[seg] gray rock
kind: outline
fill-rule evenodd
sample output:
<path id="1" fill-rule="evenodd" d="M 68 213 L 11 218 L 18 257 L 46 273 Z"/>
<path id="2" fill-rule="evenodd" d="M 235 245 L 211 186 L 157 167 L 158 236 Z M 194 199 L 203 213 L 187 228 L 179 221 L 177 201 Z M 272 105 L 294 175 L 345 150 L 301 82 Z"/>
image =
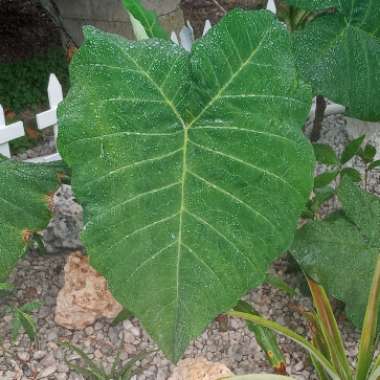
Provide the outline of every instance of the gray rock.
<path id="1" fill-rule="evenodd" d="M 48 366 L 50 367 L 46 367 L 43 371 L 41 371 L 37 377 L 37 379 L 42 379 L 46 378 L 50 376 L 56 372 L 57 368 L 56 366 Z"/>
<path id="2" fill-rule="evenodd" d="M 19 352 L 18 351 L 17 356 L 21 361 L 25 361 L 25 362 L 29 360 L 30 356 L 29 353 L 25 352 Z"/>
<path id="3" fill-rule="evenodd" d="M 47 352 L 45 351 L 38 350 L 33 353 L 33 359 L 38 360 L 40 360 L 46 356 Z"/>
<path id="4" fill-rule="evenodd" d="M 58 335 L 56 331 L 54 330 L 52 331 L 50 331 L 47 335 L 47 340 L 49 341 L 53 341 L 57 339 Z"/>
<path id="5" fill-rule="evenodd" d="M 54 195 L 53 200 L 53 217 L 48 226 L 43 232 L 43 237 L 47 252 L 50 253 L 58 253 L 76 250 L 83 250 L 83 247 L 80 241 L 80 233 L 83 226 L 83 214 L 82 207 L 76 202 L 70 186 L 66 185 L 62 185 Z"/>
<path id="6" fill-rule="evenodd" d="M 57 365 L 57 372 L 64 373 L 65 373 L 69 372 L 69 368 L 63 361 L 61 362 Z"/>
<path id="7" fill-rule="evenodd" d="M 69 379 L 67 380 L 84 380 L 83 376 L 81 375 L 79 375 L 75 373 L 70 373 Z"/>

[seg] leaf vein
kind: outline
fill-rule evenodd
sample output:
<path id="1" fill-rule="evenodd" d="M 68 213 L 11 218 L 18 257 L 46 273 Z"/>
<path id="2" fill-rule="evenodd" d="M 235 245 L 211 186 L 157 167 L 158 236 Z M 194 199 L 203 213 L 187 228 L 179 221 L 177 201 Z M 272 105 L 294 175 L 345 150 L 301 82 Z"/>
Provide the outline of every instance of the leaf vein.
<path id="1" fill-rule="evenodd" d="M 240 256 L 246 260 L 251 264 L 253 268 L 257 267 L 256 263 L 253 262 L 250 257 L 246 255 L 231 241 L 222 233 L 212 225 L 208 222 L 199 216 L 193 213 L 186 209 L 185 212 L 190 216 L 202 224 L 206 226 L 216 234 L 219 236 L 235 249 L 236 252 L 240 254 Z"/>
<path id="2" fill-rule="evenodd" d="M 158 224 L 160 224 L 170 220 L 176 217 L 180 213 L 176 213 L 162 219 L 153 222 L 146 225 L 135 230 L 129 234 L 124 236 L 113 244 L 108 247 L 106 251 L 109 251 L 116 246 L 120 245 L 120 243 L 141 232 L 151 228 Z"/>
<path id="3" fill-rule="evenodd" d="M 242 62 L 241 66 L 239 68 L 223 86 L 219 90 L 215 95 L 195 118 L 191 122 L 188 127 L 189 128 L 196 123 L 207 110 L 219 99 L 222 94 L 249 63 L 252 61 L 253 57 L 257 54 L 266 38 L 272 30 L 268 29 L 256 47 L 249 56 L 246 61 Z"/>
<path id="4" fill-rule="evenodd" d="M 105 175 L 98 177 L 91 181 L 86 184 L 87 188 L 95 183 L 100 181 L 121 171 L 122 171 L 151 162 L 159 161 L 166 158 L 170 157 L 178 153 L 184 149 L 182 148 L 178 148 L 180 149 L 175 150 L 163 155 L 154 157 L 147 159 L 135 162 L 118 168 L 108 172 Z"/>
<path id="5" fill-rule="evenodd" d="M 97 221 L 105 215 L 115 210 L 116 209 L 136 200 L 144 197 L 145 196 L 153 194 L 169 189 L 173 187 L 182 184 L 180 183 L 182 182 L 179 181 L 172 183 L 165 186 L 141 193 L 135 196 L 117 204 L 109 208 L 105 211 L 97 215 Z"/>
<path id="6" fill-rule="evenodd" d="M 157 251 L 148 258 L 141 263 L 129 276 L 128 282 L 129 281 L 136 275 L 136 273 L 139 271 L 146 265 L 151 261 L 158 257 L 158 256 L 164 252 L 172 246 L 177 243 L 177 240 L 175 240 L 168 245 L 161 249 Z"/>
<path id="7" fill-rule="evenodd" d="M 267 224 L 275 231 L 277 231 L 277 229 L 275 225 L 266 217 L 258 211 L 248 204 L 239 198 L 217 185 L 195 173 L 189 170 L 188 169 L 188 173 L 192 175 L 192 176 L 205 183 L 219 192 L 230 198 L 236 202 L 242 204 L 242 205 L 253 213 L 260 218 Z"/>
<path id="8" fill-rule="evenodd" d="M 296 142 L 284 136 L 279 135 L 272 133 L 264 131 L 260 131 L 252 129 L 235 127 L 229 126 L 202 126 L 200 127 L 193 127 L 192 130 L 204 129 L 208 129 L 213 130 L 213 129 L 238 131 L 250 133 L 259 134 L 274 138 L 283 140 L 288 143 L 291 143 L 292 145 L 296 145 Z"/>
<path id="9" fill-rule="evenodd" d="M 175 132 L 161 133 L 140 132 L 134 131 L 125 131 L 113 133 L 102 135 L 85 137 L 83 138 L 77 139 L 71 143 L 75 143 L 83 141 L 99 139 L 116 137 L 125 136 L 123 135 L 132 136 L 167 136 L 176 135 L 184 132 L 181 130 Z"/>
<path id="10" fill-rule="evenodd" d="M 221 152 L 222 151 L 215 150 L 189 140 L 189 144 L 190 143 L 199 148 L 203 150 L 208 151 L 214 154 L 220 155 L 229 159 L 235 161 L 252 168 L 280 181 L 285 184 L 295 192 L 299 194 L 300 194 L 298 190 L 296 188 L 283 178 L 272 172 L 257 166 L 231 155 Z"/>
<path id="11" fill-rule="evenodd" d="M 222 287 L 228 294 L 228 289 L 216 273 L 200 256 L 192 249 L 187 245 L 183 243 L 180 244 L 191 253 L 196 259 L 199 262 L 215 277 Z"/>

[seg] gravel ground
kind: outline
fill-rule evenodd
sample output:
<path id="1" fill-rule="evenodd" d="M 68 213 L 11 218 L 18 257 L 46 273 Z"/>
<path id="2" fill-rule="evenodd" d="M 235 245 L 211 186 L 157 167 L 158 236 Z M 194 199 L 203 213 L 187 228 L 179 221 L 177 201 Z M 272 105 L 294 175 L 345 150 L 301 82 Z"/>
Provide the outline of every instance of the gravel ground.
<path id="1" fill-rule="evenodd" d="M 64 361 L 65 352 L 56 344 L 61 340 L 68 340 L 79 346 L 99 362 L 109 367 L 118 350 L 122 347 L 121 359 L 125 360 L 144 350 L 157 348 L 136 320 L 125 321 L 114 327 L 106 320 L 101 320 L 82 331 L 71 331 L 57 326 L 54 321 L 54 311 L 57 293 L 63 285 L 63 268 L 67 252 L 80 244 L 78 240 L 78 229 L 81 224 L 80 210 L 71 193 L 70 188 L 66 186 L 59 191 L 56 198 L 56 209 L 53 220 L 44 234 L 51 252 L 56 254 L 41 257 L 32 252 L 18 265 L 11 278 L 16 290 L 5 299 L 0 299 L 0 313 L 6 304 L 21 305 L 36 299 L 43 301 L 43 307 L 33 315 L 38 322 L 39 332 L 38 340 L 32 344 L 24 334 L 15 343 L 11 343 L 9 335 L 10 317 L 6 316 L 0 319 L 0 330 L 4 338 L 3 343 L 0 348 L 0 378 L 5 380 L 22 379 L 35 379 L 78 380 L 83 378 L 70 371 Z M 185 357 L 202 356 L 213 361 L 222 361 L 236 374 L 255 372 L 271 372 L 267 363 L 253 336 L 245 327 L 242 321 L 229 318 L 227 328 L 216 321 L 186 350 Z M 306 335 L 306 323 L 299 310 L 311 307 L 310 300 L 299 293 L 291 298 L 279 290 L 266 284 L 248 293 L 245 299 L 253 304 L 259 312 L 301 334 Z M 281 336 L 279 341 L 285 355 L 289 373 L 299 380 L 314 379 L 313 371 L 307 356 L 298 346 Z M 141 372 L 133 380 L 166 380 L 173 369 L 172 365 L 159 351 L 138 363 Z M 330 143 L 340 152 L 348 141 L 344 118 L 340 116 L 332 116 L 325 119 L 320 142 Z M 339 318 L 350 359 L 353 360 L 357 352 L 358 333 L 341 313 Z M 294 288 L 300 285 L 299 277 L 287 271 L 288 262 L 284 259 L 279 259 L 271 268 Z M 369 190 L 379 192 L 380 171 L 374 171 L 369 178 Z M 70 352 L 66 354 L 69 360 L 78 357 Z M 353 165 L 362 170 L 360 162 L 354 160 Z"/>
<path id="2" fill-rule="evenodd" d="M 49 155 L 55 153 L 56 151 L 55 143 L 54 138 L 52 134 L 52 131 L 48 131 L 46 130 L 44 131 L 43 132 L 43 141 L 37 146 L 29 149 L 24 152 L 18 154 L 13 158 L 20 160 L 25 160 L 37 157 Z"/>

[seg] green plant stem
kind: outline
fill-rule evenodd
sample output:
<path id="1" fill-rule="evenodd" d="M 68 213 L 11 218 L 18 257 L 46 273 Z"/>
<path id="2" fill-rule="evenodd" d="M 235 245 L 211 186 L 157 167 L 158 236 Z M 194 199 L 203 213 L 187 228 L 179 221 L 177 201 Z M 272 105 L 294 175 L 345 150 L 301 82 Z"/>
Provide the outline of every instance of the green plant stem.
<path id="1" fill-rule="evenodd" d="M 310 278 L 307 278 L 308 284 L 312 295 L 314 307 L 316 308 L 317 314 L 317 321 L 321 330 L 325 342 L 326 342 L 331 360 L 337 372 L 338 372 L 342 379 L 352 379 L 352 370 L 346 355 L 342 337 L 341 336 L 336 320 L 333 313 L 329 299 L 324 288 Z"/>
<path id="2" fill-rule="evenodd" d="M 296 30 L 303 26 L 304 23 L 312 13 L 308 11 L 302 10 L 299 10 L 294 18 L 294 30 Z"/>
<path id="3" fill-rule="evenodd" d="M 255 336 L 256 340 L 258 344 L 265 353 L 268 361 L 277 374 L 287 375 L 286 367 L 286 363 L 285 359 L 277 342 L 277 338 L 275 334 L 272 330 L 259 326 L 256 324 L 246 320 L 247 327 Z M 259 316 L 260 316 L 249 304 L 243 301 L 240 301 L 233 311 L 237 311 Z"/>
<path id="4" fill-rule="evenodd" d="M 308 320 L 310 325 L 311 335 L 311 341 L 314 347 L 320 351 L 330 362 L 331 360 L 328 348 L 323 336 L 317 314 L 314 312 L 305 312 L 304 315 Z M 311 359 L 319 380 L 329 380 L 329 376 L 326 373 L 323 367 L 311 355 L 310 357 Z"/>
<path id="5" fill-rule="evenodd" d="M 287 18 L 285 16 L 285 20 L 287 24 L 289 31 L 292 32 L 302 27 L 304 24 L 312 14 L 310 11 L 301 10 L 296 8 L 292 6 L 289 7 Z"/>
<path id="6" fill-rule="evenodd" d="M 292 32 L 295 30 L 295 23 L 294 25 L 295 19 L 295 11 L 294 7 L 290 6 L 289 9 L 288 17 L 287 21 L 289 31 Z"/>
<path id="7" fill-rule="evenodd" d="M 379 354 L 376 359 L 373 366 L 374 368 L 375 369 L 379 367 L 380 367 L 380 354 Z"/>
<path id="8" fill-rule="evenodd" d="M 356 380 L 364 380 L 367 378 L 371 365 L 375 348 L 376 334 L 378 322 L 378 313 L 380 301 L 380 256 L 379 254 L 374 274 L 367 307 L 364 319 L 361 337 L 359 347 L 359 352 L 356 377 Z"/>
<path id="9" fill-rule="evenodd" d="M 256 324 L 270 329 L 280 334 L 285 336 L 299 344 L 309 352 L 309 354 L 313 356 L 315 360 L 319 362 L 330 376 L 332 380 L 342 380 L 329 361 L 325 358 L 323 354 L 319 351 L 309 342 L 304 338 L 291 330 L 277 323 L 258 316 L 256 316 L 246 313 L 234 311 L 230 311 L 226 313 L 229 316 L 239 318 L 250 321 Z"/>
<path id="10" fill-rule="evenodd" d="M 320 95 L 319 94 L 316 98 L 315 118 L 314 119 L 312 131 L 310 137 L 311 142 L 315 142 L 319 140 L 321 132 L 324 115 L 327 105 L 326 101 L 324 97 Z"/>

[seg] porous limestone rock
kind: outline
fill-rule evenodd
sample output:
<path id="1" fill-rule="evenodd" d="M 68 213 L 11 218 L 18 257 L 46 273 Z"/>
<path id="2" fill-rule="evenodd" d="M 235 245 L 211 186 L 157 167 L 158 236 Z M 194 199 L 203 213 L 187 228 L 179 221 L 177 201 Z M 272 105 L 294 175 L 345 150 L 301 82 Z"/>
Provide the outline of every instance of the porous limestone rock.
<path id="1" fill-rule="evenodd" d="M 53 196 L 53 216 L 48 226 L 43 232 L 43 237 L 45 248 L 49 254 L 53 254 L 78 250 L 83 250 L 83 247 L 80 241 L 80 233 L 83 227 L 83 211 L 81 206 L 76 201 L 70 185 L 62 185 Z"/>
<path id="2" fill-rule="evenodd" d="M 169 379 L 170 380 L 217 380 L 226 377 L 232 376 L 233 374 L 223 363 L 217 362 L 212 362 L 200 357 L 194 359 L 192 358 L 185 359 L 179 362 L 178 366 L 175 369 Z"/>
<path id="3" fill-rule="evenodd" d="M 100 317 L 115 318 L 123 308 L 112 296 L 107 287 L 106 280 L 89 265 L 88 258 L 78 251 L 76 251 L 69 256 L 64 270 L 65 276 L 65 284 L 58 294 L 55 315 L 55 322 L 59 325 L 69 329 L 82 329 L 94 323 Z"/>

